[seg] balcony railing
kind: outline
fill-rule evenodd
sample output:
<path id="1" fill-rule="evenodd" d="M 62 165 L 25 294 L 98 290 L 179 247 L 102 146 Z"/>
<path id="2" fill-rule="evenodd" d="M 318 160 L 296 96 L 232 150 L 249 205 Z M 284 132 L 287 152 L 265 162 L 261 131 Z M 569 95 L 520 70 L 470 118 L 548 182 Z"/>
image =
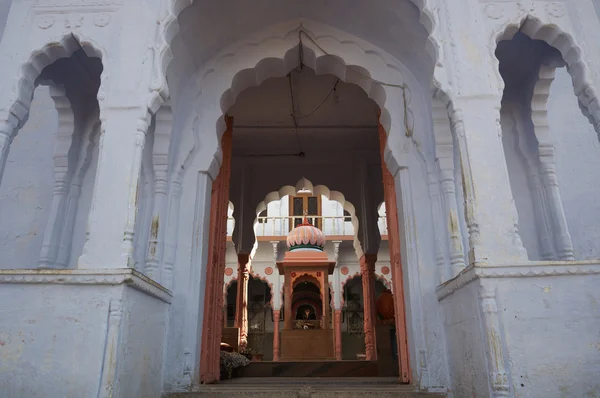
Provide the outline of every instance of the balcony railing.
<path id="1" fill-rule="evenodd" d="M 303 221 L 303 216 L 268 216 L 266 217 L 258 217 L 257 222 L 254 226 L 255 236 L 286 236 L 291 230 L 290 225 L 294 225 L 297 219 L 299 224 Z M 340 216 L 310 216 L 309 219 L 312 223 L 320 227 L 326 236 L 353 236 L 355 233 L 354 228 L 348 217 Z M 387 220 L 385 216 L 380 216 L 378 220 L 379 230 L 381 235 L 387 235 Z M 235 224 L 235 220 L 232 217 L 228 218 L 227 229 L 228 236 L 232 235 Z"/>

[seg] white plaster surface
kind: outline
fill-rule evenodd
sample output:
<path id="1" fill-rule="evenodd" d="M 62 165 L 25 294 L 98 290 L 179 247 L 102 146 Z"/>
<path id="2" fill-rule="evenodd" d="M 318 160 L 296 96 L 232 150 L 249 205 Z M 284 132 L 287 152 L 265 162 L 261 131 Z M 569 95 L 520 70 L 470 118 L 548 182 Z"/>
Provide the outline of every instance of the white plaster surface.
<path id="1" fill-rule="evenodd" d="M 472 282 L 453 294 L 444 299 L 441 303 L 444 320 L 444 334 L 447 350 L 448 366 L 453 393 L 455 397 L 487 396 L 489 388 L 486 374 L 480 370 L 486 369 L 483 340 L 480 319 L 480 312 L 477 297 L 478 282 Z"/>
<path id="2" fill-rule="evenodd" d="M 339 78 L 356 93 L 351 99 L 352 120 L 371 123 L 364 129 L 376 134 L 374 114 L 358 114 L 356 108 L 382 109 L 381 122 L 389 135 L 384 159 L 395 177 L 412 378 L 419 387 L 452 388 L 454 396 L 491 396 L 492 378 L 476 286 L 473 282 L 438 303 L 435 286 L 449 274 L 448 255 L 437 246 L 449 238 L 436 217 L 441 199 L 431 118 L 431 84 L 447 94 L 457 150 L 454 161 L 459 205 L 467 202 L 460 220 L 465 252 L 470 248 L 489 269 L 521 257 L 521 243 L 516 232 L 516 213 L 521 217 L 523 241 L 531 260 L 537 259 L 524 182 L 509 184 L 506 171 L 519 175 L 513 154 L 503 156 L 496 119 L 502 87 L 493 55 L 496 40 L 530 15 L 523 32 L 556 44 L 575 74 L 576 92 L 597 119 L 600 54 L 595 49 L 600 25 L 592 3 L 496 2 L 385 1 L 374 7 L 358 1 L 307 2 L 288 7 L 282 2 L 266 1 L 255 7 L 229 1 L 214 3 L 196 2 L 176 16 L 181 6 L 191 2 L 93 1 L 79 2 L 52 0 L 45 2 L 14 2 L 0 45 L 0 145 L 4 145 L 29 106 L 30 91 L 42 68 L 84 46 L 89 56 L 103 56 L 104 70 L 99 98 L 104 131 L 96 169 L 90 168 L 81 200 L 92 204 L 79 207 L 70 266 L 93 268 L 143 267 L 149 222 L 146 183 L 139 170 L 150 171 L 146 159 L 153 141 L 149 134 L 145 154 L 142 148 L 150 122 L 148 107 L 154 112 L 168 97 L 164 75 L 168 75 L 174 116 L 171 140 L 154 149 L 165 150 L 169 168 L 167 200 L 161 211 L 169 215 L 161 228 L 166 228 L 160 272 L 154 278 L 173 290 L 172 306 L 124 287 L 8 284 L 0 289 L 2 311 L 0 356 L 0 385 L 13 396 L 96 396 L 109 374 L 102 371 L 110 298 L 120 297 L 124 308 L 119 331 L 115 369 L 122 383 L 115 384 L 114 396 L 157 396 L 162 391 L 185 390 L 198 383 L 209 231 L 210 188 L 221 161 L 218 140 L 224 128 L 222 117 L 240 97 L 251 96 L 263 118 L 273 109 L 288 111 L 282 99 L 263 104 L 247 90 L 269 78 L 282 77 L 298 65 L 298 29 L 302 27 L 339 60 L 326 56 L 309 41 L 304 42 L 305 65 L 323 80 Z M 564 395 L 581 396 L 598 390 L 592 379 L 599 363 L 594 351 L 596 279 L 588 275 L 552 278 L 504 279 L 497 281 L 500 320 L 506 335 L 511 393 L 537 394 L 515 380 L 522 375 L 551 395 L 565 387 Z M 266 195 L 305 176 L 342 193 L 363 221 L 359 231 L 361 249 L 377 251 L 377 224 L 368 222 L 383 199 L 377 142 L 340 135 L 342 119 L 335 119 L 339 135 L 327 137 L 325 157 L 291 162 L 234 162 L 232 180 L 236 222 L 256 216 L 256 207 Z M 14 139 L 0 189 L 0 268 L 33 268 L 39 258 L 43 232 L 52 198 L 52 138 L 48 132 L 56 123 L 56 113 L 37 89 L 29 121 Z M 597 139 L 581 115 L 567 78 L 559 72 L 549 102 L 551 128 L 557 139 L 557 167 L 565 210 L 578 259 L 598 257 L 600 201 L 596 201 Z M 339 261 L 356 271 L 356 252 L 344 246 Z M 256 273 L 270 263 L 268 242 L 256 258 Z M 381 82 L 406 85 L 407 91 L 356 76 L 343 62 Z M 310 109 L 321 88 L 306 92 L 300 110 Z M 550 331 L 542 321 L 544 312 L 564 328 Z M 552 280 L 555 298 L 544 300 L 544 280 Z M 3 28 L 9 2 L 0 2 L 0 24 Z M 253 234 L 243 234 L 236 242 L 254 244 Z M 539 354 L 538 347 L 559 347 L 553 352 Z M 172 280 L 163 277 L 168 265 L 172 267 Z M 316 115 L 314 121 L 327 122 L 327 115 Z M 562 374 L 555 373 L 559 363 L 566 364 Z M 323 165 L 340 167 L 335 174 Z M 513 314 L 528 322 L 513 322 Z M 138 249 L 134 257 L 133 232 Z M 22 190 L 31 196 L 17 198 Z"/>
<path id="3" fill-rule="evenodd" d="M 8 398 L 29 397 L 70 396 L 96 396 L 99 389 L 106 341 L 108 310 L 110 300 L 121 295 L 124 287 L 43 285 L 3 284 L 0 290 L 2 319 L 0 323 L 0 385 L 1 395 Z M 20 302 L 18 311 L 10 304 L 13 300 Z"/>
<path id="4" fill-rule="evenodd" d="M 521 397 L 586 397 L 600 394 L 600 381 L 597 376 L 600 372 L 600 336 L 599 332 L 600 316 L 598 309 L 600 301 L 600 293 L 597 288 L 600 281 L 600 275 L 574 275 L 572 276 L 552 276 L 541 278 L 515 278 L 501 279 L 496 282 L 497 290 L 498 311 L 503 322 L 510 367 L 510 374 L 514 395 Z"/>
<path id="5" fill-rule="evenodd" d="M 0 268 L 35 268 L 37 264 L 52 201 L 54 181 L 53 164 L 53 151 L 58 122 L 57 113 L 47 87 L 37 87 L 35 94 L 29 120 L 14 139 L 11 147 L 0 189 L 0 261 Z"/>
<path id="6" fill-rule="evenodd" d="M 564 67 L 556 70 L 556 78 L 551 88 L 548 106 L 548 115 L 551 134 L 556 141 L 556 168 L 560 186 L 562 199 L 575 252 L 575 258 L 583 260 L 600 258 L 600 191 L 600 187 L 594 171 L 600 169 L 600 143 L 597 135 L 589 121 L 582 115 L 573 92 L 572 79 Z"/>

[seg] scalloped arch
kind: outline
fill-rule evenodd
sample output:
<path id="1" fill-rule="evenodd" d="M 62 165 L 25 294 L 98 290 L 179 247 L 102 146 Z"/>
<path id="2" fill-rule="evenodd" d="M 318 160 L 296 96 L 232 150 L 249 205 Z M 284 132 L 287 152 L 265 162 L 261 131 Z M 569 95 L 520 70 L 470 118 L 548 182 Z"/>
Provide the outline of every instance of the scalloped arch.
<path id="1" fill-rule="evenodd" d="M 392 170 L 401 162 L 396 157 L 415 149 L 408 141 L 415 123 L 410 103 L 412 96 L 411 89 L 413 84 L 420 87 L 413 75 L 402 63 L 359 39 L 325 25 L 309 21 L 293 20 L 267 28 L 247 40 L 228 47 L 210 61 L 195 76 L 197 85 L 188 88 L 195 91 L 194 110 L 193 144 L 177 153 L 175 160 L 177 170 L 184 163 L 194 162 L 200 149 L 203 151 L 201 169 L 214 171 L 219 169 L 221 161 L 220 138 L 225 128 L 223 115 L 235 101 L 237 95 L 246 88 L 255 87 L 268 78 L 285 75 L 299 64 L 299 44 L 297 40 L 300 28 L 306 32 L 323 31 L 328 34 L 314 38 L 325 51 L 335 46 L 335 51 L 345 54 L 342 61 L 338 56 L 316 53 L 322 50 L 309 46 L 303 41 L 303 63 L 317 74 L 333 74 L 345 82 L 358 85 L 380 108 L 380 122 L 389 137 L 384 150 L 384 158 Z M 406 95 L 396 94 L 388 98 L 386 90 L 367 73 L 365 78 L 358 70 L 375 72 L 378 79 L 403 86 Z M 204 136 L 210 131 L 213 119 L 216 133 L 213 137 Z M 403 88 L 387 88 L 387 90 L 403 90 Z M 343 39 L 331 36 L 332 31 Z M 396 148 L 393 153 L 389 146 Z"/>
<path id="2" fill-rule="evenodd" d="M 351 222 L 354 229 L 353 246 L 358 259 L 362 257 L 363 253 L 360 241 L 357 234 L 359 223 L 356 213 L 355 207 L 351 202 L 347 201 L 342 193 L 338 191 L 332 191 L 324 185 L 315 186 L 307 178 L 302 178 L 293 186 L 289 185 L 281 187 L 278 191 L 273 191 L 267 194 L 264 200 L 257 205 L 256 212 L 257 216 L 266 209 L 268 204 L 272 202 L 281 200 L 284 196 L 294 196 L 299 190 L 304 189 L 311 191 L 315 195 L 321 195 L 326 197 L 327 199 L 339 202 L 342 206 L 351 216 Z M 253 223 L 256 224 L 258 217 Z"/>
<path id="3" fill-rule="evenodd" d="M 69 33 L 57 41 L 48 41 L 44 47 L 32 51 L 27 61 L 23 62 L 20 68 L 20 74 L 15 80 L 9 109 L 7 110 L 9 115 L 1 115 L 9 119 L 14 118 L 11 124 L 13 125 L 13 136 L 16 132 L 17 128 L 21 128 L 27 120 L 30 107 L 36 85 L 36 81 L 43 69 L 61 58 L 66 58 L 72 55 L 76 51 L 82 48 L 89 57 L 96 57 L 104 60 L 104 52 L 99 45 L 92 40 L 83 36 L 79 36 L 74 33 Z"/>
<path id="4" fill-rule="evenodd" d="M 546 23 L 531 15 L 526 15 L 515 21 L 508 22 L 493 32 L 494 50 L 500 41 L 512 39 L 518 31 L 535 40 L 542 40 L 559 51 L 567 65 L 567 70 L 571 76 L 575 95 L 578 99 L 581 110 L 595 128 L 596 132 L 600 135 L 600 102 L 589 76 L 589 70 L 583 59 L 581 50 L 572 35 L 566 32 L 554 23 Z"/>
<path id="5" fill-rule="evenodd" d="M 229 288 L 235 283 L 237 283 L 237 279 L 235 278 L 231 278 L 230 280 L 224 283 L 223 288 L 223 302 L 226 303 L 227 303 L 227 297 Z"/>
<path id="6" fill-rule="evenodd" d="M 161 73 L 160 75 L 161 83 L 159 83 L 158 94 L 162 100 L 166 100 L 169 96 L 166 78 L 166 73 L 170 64 L 174 57 L 171 49 L 173 41 L 180 35 L 180 29 L 178 21 L 178 17 L 182 11 L 193 4 L 194 0 L 168 0 L 164 17 L 162 21 L 163 28 L 158 47 L 160 58 Z M 437 63 L 439 55 L 439 44 L 435 38 L 434 32 L 437 30 L 434 8 L 430 5 L 431 0 L 409 0 L 419 11 L 419 22 L 425 29 L 428 36 L 426 42 L 425 49 L 432 61 L 433 65 Z"/>
<path id="7" fill-rule="evenodd" d="M 254 279 L 256 279 L 261 281 L 267 284 L 267 285 L 270 289 L 271 293 L 271 299 L 269 303 L 270 303 L 271 308 L 273 308 L 275 294 L 273 284 L 267 277 L 261 276 L 255 273 L 251 270 L 250 270 L 249 274 Z"/>
<path id="8" fill-rule="evenodd" d="M 349 275 L 340 283 L 341 295 L 341 306 L 343 307 L 345 303 L 344 296 L 344 290 L 348 282 L 349 282 L 354 279 L 360 278 L 361 276 L 360 272 L 355 272 L 354 274 L 350 275 Z"/>
<path id="9" fill-rule="evenodd" d="M 343 291 L 347 283 L 354 279 L 360 278 L 362 277 L 360 272 L 357 272 L 352 275 L 348 275 L 342 282 L 341 280 L 340 288 L 342 293 L 341 296 L 341 306 L 343 307 L 344 303 L 345 303 Z M 387 280 L 384 276 L 374 273 L 374 280 L 380 282 L 387 288 L 391 290 L 392 288 L 392 282 Z"/>
<path id="10" fill-rule="evenodd" d="M 408 122 L 394 126 L 392 114 L 386 107 L 387 94 L 384 88 L 374 80 L 366 68 L 352 64 L 346 64 L 340 57 L 332 55 L 319 55 L 310 47 L 303 44 L 304 64 L 315 71 L 316 75 L 331 74 L 336 76 L 342 81 L 357 85 L 366 93 L 368 98 L 374 101 L 381 110 L 380 122 L 389 136 L 396 130 L 406 130 L 395 134 L 402 136 L 410 136 L 414 125 L 413 114 L 408 103 L 403 109 Z M 265 58 L 261 59 L 251 68 L 245 68 L 234 74 L 229 87 L 223 91 L 219 102 L 221 111 L 216 118 L 215 126 L 216 142 L 219 143 L 222 133 L 225 129 L 225 123 L 222 116 L 235 102 L 238 95 L 246 89 L 258 86 L 268 78 L 282 77 L 298 65 L 298 44 L 287 50 L 281 58 L 268 57 L 268 62 L 262 62 Z M 405 79 L 396 67 L 385 62 L 381 62 L 384 67 L 400 77 L 398 84 L 406 84 Z M 227 69 L 226 65 L 210 67 L 200 80 L 200 87 L 204 86 L 206 77 L 210 76 L 217 69 Z M 364 54 L 383 60 L 378 53 L 365 51 L 353 42 L 344 42 L 343 45 L 357 47 Z M 389 147 L 389 140 L 384 151 L 384 158 L 392 162 L 398 163 Z M 218 169 L 221 158 L 220 150 L 216 150 L 210 169 Z M 230 54 L 219 58 L 223 62 L 231 63 Z M 248 57 L 246 54 L 242 54 L 242 58 Z M 410 94 L 406 97 L 410 99 Z"/>

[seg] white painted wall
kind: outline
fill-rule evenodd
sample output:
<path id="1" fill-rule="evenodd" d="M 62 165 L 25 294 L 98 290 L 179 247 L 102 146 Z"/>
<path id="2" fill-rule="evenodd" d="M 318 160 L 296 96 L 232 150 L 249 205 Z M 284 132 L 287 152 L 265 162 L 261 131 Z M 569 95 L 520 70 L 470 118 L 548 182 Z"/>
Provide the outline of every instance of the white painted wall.
<path id="1" fill-rule="evenodd" d="M 29 118 L 27 122 L 17 134 L 10 147 L 7 163 L 0 187 L 0 268 L 35 268 L 40 257 L 40 252 L 53 197 L 54 178 L 53 163 L 54 148 L 58 126 L 58 115 L 47 86 L 38 86 L 35 91 Z M 69 268 L 76 268 L 77 260 L 82 252 L 86 234 L 86 225 L 91 203 L 98 156 L 98 146 L 99 134 L 96 134 L 90 157 L 90 163 L 84 178 L 76 212 Z M 83 128 L 84 123 L 77 123 L 75 128 Z"/>
<path id="2" fill-rule="evenodd" d="M 39 259 L 44 232 L 49 214 L 53 193 L 54 178 L 53 167 L 54 142 L 58 126 L 58 115 L 49 93 L 48 87 L 38 87 L 35 92 L 29 119 L 23 128 L 18 133 L 11 145 L 8 159 L 0 187 L 0 268 L 35 268 Z"/>
<path id="3" fill-rule="evenodd" d="M 556 70 L 556 78 L 552 85 L 548 102 L 548 116 L 551 133 L 556 143 L 556 167 L 562 199 L 575 252 L 575 259 L 600 259 L 600 183 L 598 179 L 598 172 L 600 168 L 600 143 L 597 135 L 593 127 L 580 111 L 577 100 L 573 92 L 573 88 L 570 75 L 564 67 Z"/>
<path id="4" fill-rule="evenodd" d="M 0 0 L 0 42 L 2 39 L 3 35 L 9 10 L 12 3 L 12 0 Z"/>

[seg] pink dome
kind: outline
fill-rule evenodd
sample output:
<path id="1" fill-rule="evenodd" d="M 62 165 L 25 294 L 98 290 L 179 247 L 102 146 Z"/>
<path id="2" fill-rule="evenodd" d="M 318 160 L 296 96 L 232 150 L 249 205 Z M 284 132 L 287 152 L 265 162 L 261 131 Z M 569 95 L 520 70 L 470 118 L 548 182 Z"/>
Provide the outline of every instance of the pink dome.
<path id="1" fill-rule="evenodd" d="M 306 218 L 305 218 L 302 224 L 299 225 L 290 232 L 287 237 L 287 246 L 290 251 L 305 249 L 322 251 L 326 241 L 325 237 L 322 231 L 309 223 Z"/>

